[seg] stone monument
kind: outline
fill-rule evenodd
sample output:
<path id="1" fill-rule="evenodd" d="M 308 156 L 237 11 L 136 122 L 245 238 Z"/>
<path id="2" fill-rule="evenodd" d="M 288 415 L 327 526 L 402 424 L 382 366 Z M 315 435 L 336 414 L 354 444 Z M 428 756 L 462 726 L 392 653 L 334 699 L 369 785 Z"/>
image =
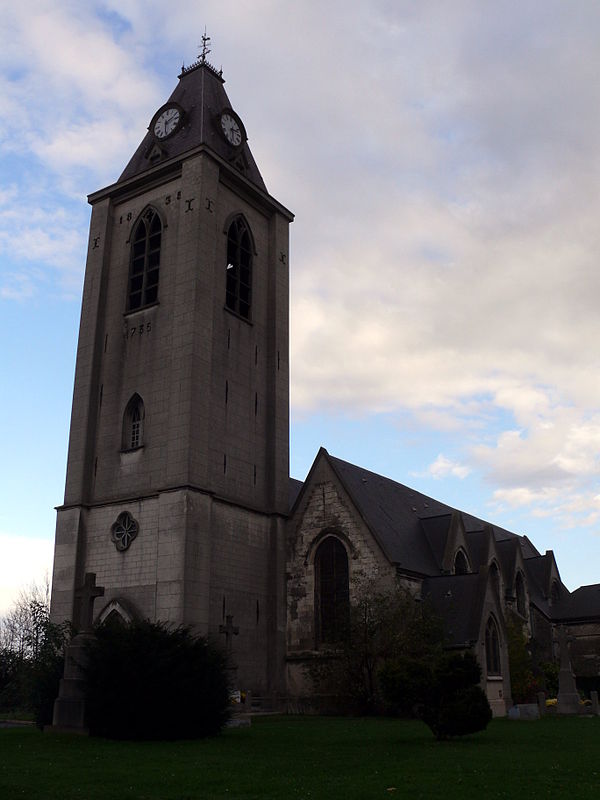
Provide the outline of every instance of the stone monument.
<path id="1" fill-rule="evenodd" d="M 54 704 L 52 729 L 56 731 L 74 732 L 88 734 L 85 722 L 85 668 L 88 658 L 88 647 L 93 638 L 93 607 L 95 598 L 104 595 L 104 588 L 96 586 L 96 573 L 86 573 L 83 586 L 76 590 L 75 596 L 78 606 L 77 633 L 66 648 L 64 673 L 59 685 L 59 694 Z"/>
<path id="2" fill-rule="evenodd" d="M 233 624 L 233 615 L 228 614 L 226 617 L 226 624 L 219 625 L 219 632 L 225 636 L 226 643 L 227 667 L 230 677 L 230 695 L 233 712 L 231 717 L 228 723 L 228 727 L 243 727 L 251 725 L 251 719 L 248 713 L 250 709 L 251 698 L 248 692 L 242 698 L 242 692 L 236 687 L 237 679 L 237 667 L 232 657 L 233 643 L 233 636 L 239 635 L 239 627 Z"/>
<path id="3" fill-rule="evenodd" d="M 557 627 L 560 657 L 559 683 L 559 687 L 557 703 L 557 713 L 562 714 L 578 714 L 580 710 L 580 699 L 576 687 L 575 679 L 570 661 L 567 632 L 565 626 L 561 625 Z"/>

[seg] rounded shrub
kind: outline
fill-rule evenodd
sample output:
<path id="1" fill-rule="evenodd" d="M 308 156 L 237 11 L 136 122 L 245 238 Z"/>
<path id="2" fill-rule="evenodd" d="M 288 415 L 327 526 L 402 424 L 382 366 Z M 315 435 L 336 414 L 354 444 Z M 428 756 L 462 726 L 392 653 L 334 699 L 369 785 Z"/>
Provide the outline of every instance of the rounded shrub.
<path id="1" fill-rule="evenodd" d="M 98 627 L 94 641 L 90 644 L 89 661 L 86 671 L 86 719 L 91 735 L 120 739 L 165 739 L 198 738 L 218 734 L 229 716 L 229 682 L 225 654 L 205 638 L 193 635 L 187 627 L 171 628 L 163 623 L 137 622 L 127 624 L 115 624 Z"/>
<path id="2" fill-rule="evenodd" d="M 481 670 L 474 655 L 470 652 L 459 653 L 443 653 L 430 663 L 420 660 L 403 659 L 387 664 L 381 674 L 381 683 L 386 699 L 393 710 L 402 713 L 410 712 L 426 723 L 438 740 L 469 734 L 485 729 L 492 716 L 487 698 L 480 686 Z"/>

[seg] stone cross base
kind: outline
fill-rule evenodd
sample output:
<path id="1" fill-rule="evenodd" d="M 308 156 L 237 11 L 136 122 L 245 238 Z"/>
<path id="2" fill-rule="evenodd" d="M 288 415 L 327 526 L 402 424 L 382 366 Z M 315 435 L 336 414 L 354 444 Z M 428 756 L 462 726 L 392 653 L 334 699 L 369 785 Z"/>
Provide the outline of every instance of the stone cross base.
<path id="1" fill-rule="evenodd" d="M 568 714 L 572 715 L 580 713 L 580 698 L 578 693 L 559 692 L 558 695 L 556 709 L 558 714 Z"/>
<path id="2" fill-rule="evenodd" d="M 59 694 L 54 704 L 53 719 L 51 730 L 57 732 L 72 732 L 87 735 L 88 731 L 85 722 L 85 675 L 84 671 L 88 658 L 88 644 L 94 638 L 92 634 L 83 633 L 76 635 L 66 649 L 64 676 L 60 681 Z"/>

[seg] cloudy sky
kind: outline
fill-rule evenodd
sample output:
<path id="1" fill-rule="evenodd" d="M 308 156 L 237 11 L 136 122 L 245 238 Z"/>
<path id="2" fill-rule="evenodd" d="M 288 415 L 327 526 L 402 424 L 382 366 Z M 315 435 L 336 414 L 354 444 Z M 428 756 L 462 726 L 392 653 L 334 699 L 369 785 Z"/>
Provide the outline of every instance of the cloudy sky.
<path id="1" fill-rule="evenodd" d="M 153 113 L 172 93 L 182 63 L 194 62 L 205 25 L 212 40 L 211 63 L 223 68 L 229 99 L 244 121 L 251 148 L 270 192 L 297 215 L 291 231 L 292 304 L 291 473 L 304 477 L 321 443 L 333 454 L 389 476 L 448 503 L 529 536 L 541 552 L 552 548 L 568 588 L 600 581 L 600 309 L 600 4 L 595 0 L 306 0 L 294 3 L 281 0 L 184 0 L 171 4 L 149 0 L 30 0 L 5 6 L 0 37 L 0 386 L 0 612 L 20 586 L 42 578 L 51 561 L 56 506 L 62 501 L 77 332 L 89 218 L 86 195 L 114 181 L 143 137 Z"/>

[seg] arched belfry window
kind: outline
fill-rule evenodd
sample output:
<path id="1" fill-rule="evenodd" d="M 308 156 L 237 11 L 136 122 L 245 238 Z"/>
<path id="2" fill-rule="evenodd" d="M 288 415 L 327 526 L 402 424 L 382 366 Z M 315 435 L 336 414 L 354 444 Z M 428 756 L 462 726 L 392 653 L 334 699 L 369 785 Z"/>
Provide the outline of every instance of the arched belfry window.
<path id="1" fill-rule="evenodd" d="M 333 644 L 340 641 L 347 635 L 349 623 L 349 569 L 346 549 L 339 539 L 333 536 L 328 536 L 321 543 L 317 549 L 315 556 L 315 600 L 316 634 L 317 645 L 322 644 Z"/>
<path id="2" fill-rule="evenodd" d="M 459 575 L 463 575 L 469 573 L 470 570 L 468 561 L 464 551 L 461 549 L 456 552 L 454 563 L 454 574 Z"/>
<path id="3" fill-rule="evenodd" d="M 156 302 L 158 294 L 162 224 L 158 214 L 153 208 L 148 208 L 142 215 L 133 231 L 131 239 L 132 243 L 128 295 L 127 310 L 132 311 Z"/>
<path id="4" fill-rule="evenodd" d="M 497 625 L 493 617 L 490 616 L 487 623 L 485 633 L 485 645 L 487 676 L 497 676 L 501 675 L 500 647 L 498 629 Z"/>
<path id="5" fill-rule="evenodd" d="M 123 421 L 122 446 L 122 450 L 132 450 L 142 447 L 144 442 L 144 422 L 145 414 L 143 400 L 136 392 L 129 401 L 125 410 Z"/>
<path id="6" fill-rule="evenodd" d="M 527 617 L 525 586 L 522 574 L 519 570 L 517 574 L 515 582 L 516 604 L 518 613 L 523 617 Z"/>
<path id="7" fill-rule="evenodd" d="M 227 234 L 226 296 L 226 307 L 246 319 L 250 319 L 251 303 L 252 255 L 252 241 L 249 229 L 243 217 L 236 217 L 229 226 Z"/>

